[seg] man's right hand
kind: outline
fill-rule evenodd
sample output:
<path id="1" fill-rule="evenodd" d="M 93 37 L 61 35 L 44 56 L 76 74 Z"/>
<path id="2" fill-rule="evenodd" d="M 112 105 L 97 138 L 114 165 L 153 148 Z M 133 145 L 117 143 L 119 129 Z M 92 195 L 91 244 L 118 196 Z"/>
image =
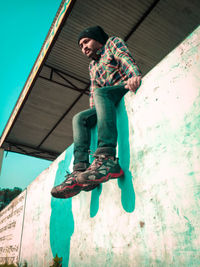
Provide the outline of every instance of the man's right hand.
<path id="1" fill-rule="evenodd" d="M 134 92 L 138 89 L 141 84 L 141 76 L 137 76 L 135 77 L 129 78 L 126 83 L 125 88 L 126 89 L 130 90 L 130 91 Z"/>

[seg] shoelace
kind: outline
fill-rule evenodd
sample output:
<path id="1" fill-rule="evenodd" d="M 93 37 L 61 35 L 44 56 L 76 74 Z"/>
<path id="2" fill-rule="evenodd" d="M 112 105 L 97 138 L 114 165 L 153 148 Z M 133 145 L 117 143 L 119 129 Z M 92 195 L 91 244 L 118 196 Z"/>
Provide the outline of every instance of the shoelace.
<path id="1" fill-rule="evenodd" d="M 101 166 L 104 160 L 105 160 L 108 158 L 104 155 L 97 155 L 93 154 L 93 157 L 95 157 L 94 161 L 92 163 L 88 169 L 89 170 L 93 170 Z"/>
<path id="2" fill-rule="evenodd" d="M 74 171 L 71 173 L 67 171 L 66 170 L 66 175 L 65 176 L 66 178 L 64 182 L 66 184 L 72 183 L 71 182 L 74 178 L 78 172 L 79 171 Z"/>

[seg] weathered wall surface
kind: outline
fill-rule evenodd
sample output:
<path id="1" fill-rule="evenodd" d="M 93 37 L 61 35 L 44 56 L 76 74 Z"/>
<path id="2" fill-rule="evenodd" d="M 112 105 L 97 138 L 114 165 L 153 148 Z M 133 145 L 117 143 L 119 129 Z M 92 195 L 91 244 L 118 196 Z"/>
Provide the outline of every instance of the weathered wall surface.
<path id="1" fill-rule="evenodd" d="M 200 27 L 195 32 L 173 51 L 148 74 L 144 78 L 143 83 L 136 95 L 128 93 L 120 104 L 118 110 L 118 127 L 119 131 L 118 150 L 121 165 L 125 172 L 125 177 L 117 181 L 109 181 L 89 193 L 83 192 L 71 199 L 63 200 L 51 198 L 50 192 L 53 185 L 62 182 L 65 170 L 72 171 L 72 156 L 73 146 L 69 147 L 65 152 L 27 188 L 26 204 L 21 246 L 20 261 L 26 260 L 29 266 L 37 267 L 50 266 L 53 256 L 63 257 L 63 267 L 70 266 L 99 266 L 170 267 L 200 267 L 200 126 Z M 92 140 L 92 150 L 95 150 L 96 133 L 94 129 Z"/>
<path id="2" fill-rule="evenodd" d="M 21 248 L 21 241 L 22 233 L 23 221 L 25 206 L 26 190 L 25 190 L 17 197 L 10 203 L 10 205 L 3 209 L 0 213 L 0 264 L 4 264 L 7 260 L 7 263 L 15 263 L 19 262 L 19 256 Z"/>

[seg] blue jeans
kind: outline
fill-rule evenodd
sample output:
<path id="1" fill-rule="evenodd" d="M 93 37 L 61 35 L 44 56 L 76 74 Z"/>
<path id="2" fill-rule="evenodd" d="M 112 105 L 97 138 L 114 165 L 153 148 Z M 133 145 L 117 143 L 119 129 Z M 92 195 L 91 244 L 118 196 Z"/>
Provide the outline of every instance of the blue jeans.
<path id="1" fill-rule="evenodd" d="M 98 136 L 98 146 L 95 154 L 105 154 L 115 156 L 116 152 L 117 140 L 116 112 L 116 107 L 119 102 L 124 95 L 129 91 L 124 88 L 124 84 L 119 86 L 110 86 L 99 88 L 94 91 L 94 100 L 95 106 L 94 108 L 85 110 L 77 114 L 73 118 L 73 127 L 74 149 L 74 170 L 85 170 L 89 165 L 89 154 L 91 134 L 91 128 L 97 124 Z"/>

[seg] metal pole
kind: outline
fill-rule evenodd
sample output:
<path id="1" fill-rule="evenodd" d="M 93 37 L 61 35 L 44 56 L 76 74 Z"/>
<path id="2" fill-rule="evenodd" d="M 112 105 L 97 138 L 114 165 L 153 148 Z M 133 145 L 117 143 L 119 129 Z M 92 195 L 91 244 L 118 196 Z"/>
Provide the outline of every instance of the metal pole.
<path id="1" fill-rule="evenodd" d="M 3 161 L 4 149 L 0 148 L 0 173 L 1 175 L 1 170 Z"/>

